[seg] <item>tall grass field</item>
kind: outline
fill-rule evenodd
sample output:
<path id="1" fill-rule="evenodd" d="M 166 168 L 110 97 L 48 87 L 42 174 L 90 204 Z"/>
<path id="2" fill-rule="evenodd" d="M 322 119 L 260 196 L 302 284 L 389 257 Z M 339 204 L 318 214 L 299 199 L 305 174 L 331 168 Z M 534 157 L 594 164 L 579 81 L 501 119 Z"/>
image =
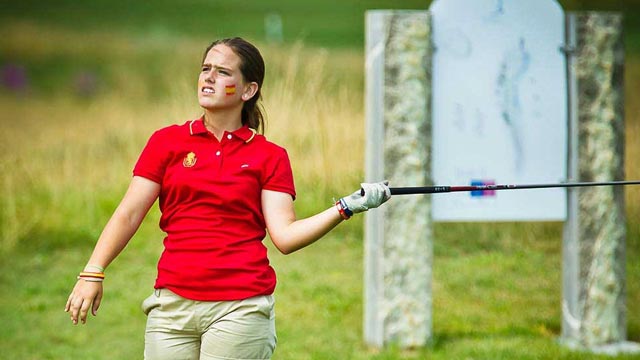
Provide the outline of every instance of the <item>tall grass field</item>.
<path id="1" fill-rule="evenodd" d="M 30 21 L 27 15 L 0 24 L 0 66 L 14 81 L 0 90 L 0 359 L 141 359 L 144 345 L 145 317 L 139 305 L 151 293 L 164 234 L 158 229 L 159 211 L 155 205 L 124 252 L 106 269 L 105 296 L 97 317 L 90 317 L 86 325 L 73 326 L 63 308 L 77 274 L 85 264 L 99 234 L 127 188 L 136 159 L 151 133 L 161 127 L 201 116 L 196 97 L 196 82 L 203 50 L 212 39 L 208 36 L 160 31 L 149 33 L 87 26 L 87 32 L 55 24 L 56 17 L 33 12 L 47 21 Z M 562 223 L 435 223 L 434 265 L 433 344 L 413 350 L 367 348 L 363 340 L 363 217 L 353 217 L 317 243 L 291 255 L 281 256 L 266 239 L 277 276 L 276 303 L 278 342 L 275 359 L 633 359 L 639 355 L 602 356 L 569 350 L 557 343 L 561 330 L 562 272 Z M 292 162 L 298 195 L 295 205 L 299 218 L 330 207 L 334 199 L 356 190 L 364 177 L 364 56 L 362 48 L 349 42 L 334 48 L 300 37 L 278 44 L 257 40 L 268 65 L 263 99 L 267 114 L 266 137 L 287 148 Z M 640 187 L 625 188 L 627 224 L 627 339 L 640 343 Z M 635 99 L 640 92 L 640 55 L 627 53 L 625 73 L 625 162 L 627 179 L 640 179 L 640 105 Z"/>

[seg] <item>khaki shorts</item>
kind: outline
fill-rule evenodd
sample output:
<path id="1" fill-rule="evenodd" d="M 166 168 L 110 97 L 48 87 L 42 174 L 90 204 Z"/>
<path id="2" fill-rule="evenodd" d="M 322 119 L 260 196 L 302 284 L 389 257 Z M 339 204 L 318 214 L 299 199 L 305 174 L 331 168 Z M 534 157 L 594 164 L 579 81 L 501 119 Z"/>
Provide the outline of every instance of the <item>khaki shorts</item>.
<path id="1" fill-rule="evenodd" d="M 208 302 L 188 300 L 166 289 L 158 289 L 142 303 L 143 312 L 148 316 L 145 334 L 145 343 L 144 358 L 150 360 L 169 359 L 173 360 L 210 359 L 270 359 L 276 346 L 274 303 L 273 296 L 258 296 L 244 300 L 234 301 Z"/>

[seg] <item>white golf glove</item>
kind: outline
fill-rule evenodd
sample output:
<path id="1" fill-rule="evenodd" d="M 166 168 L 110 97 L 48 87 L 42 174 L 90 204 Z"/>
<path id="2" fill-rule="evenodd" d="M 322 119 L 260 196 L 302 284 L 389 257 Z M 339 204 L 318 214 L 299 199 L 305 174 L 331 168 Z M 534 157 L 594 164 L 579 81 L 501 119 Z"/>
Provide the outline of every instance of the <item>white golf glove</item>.
<path id="1" fill-rule="evenodd" d="M 341 198 L 336 204 L 341 215 L 346 219 L 357 213 L 363 212 L 373 208 L 376 208 L 391 198 L 391 194 L 388 185 L 388 181 L 373 183 L 361 183 L 361 189 L 348 196 Z"/>

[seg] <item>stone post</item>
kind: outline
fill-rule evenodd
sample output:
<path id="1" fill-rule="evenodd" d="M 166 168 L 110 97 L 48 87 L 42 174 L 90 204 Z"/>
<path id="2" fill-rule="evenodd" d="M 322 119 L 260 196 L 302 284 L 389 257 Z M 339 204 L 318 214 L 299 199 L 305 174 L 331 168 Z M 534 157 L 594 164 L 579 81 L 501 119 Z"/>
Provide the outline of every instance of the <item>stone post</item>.
<path id="1" fill-rule="evenodd" d="M 605 353 L 640 350 L 637 345 L 626 341 L 625 286 L 625 248 L 626 226 L 623 187 L 598 187 L 582 189 L 571 189 L 568 193 L 568 218 L 566 223 L 563 243 L 563 306 L 562 341 L 569 346 Z M 568 66 L 570 123 L 569 128 L 569 177 L 575 181 L 607 181 L 624 179 L 624 167 L 623 60 L 622 16 L 614 13 L 568 13 L 567 18 L 567 39 L 569 54 Z"/>
<path id="2" fill-rule="evenodd" d="M 430 19 L 428 11 L 395 11 L 382 10 L 366 12 L 366 83 L 367 138 L 366 175 L 367 181 L 389 180 L 392 186 L 418 186 L 431 183 L 431 102 L 431 63 L 432 53 Z M 365 223 L 365 298 L 364 331 L 367 344 L 378 347 L 392 343 L 404 348 L 426 345 L 432 335 L 432 296 L 431 292 L 432 274 L 432 244 L 431 199 L 425 195 L 392 199 L 381 208 L 367 213 Z"/>

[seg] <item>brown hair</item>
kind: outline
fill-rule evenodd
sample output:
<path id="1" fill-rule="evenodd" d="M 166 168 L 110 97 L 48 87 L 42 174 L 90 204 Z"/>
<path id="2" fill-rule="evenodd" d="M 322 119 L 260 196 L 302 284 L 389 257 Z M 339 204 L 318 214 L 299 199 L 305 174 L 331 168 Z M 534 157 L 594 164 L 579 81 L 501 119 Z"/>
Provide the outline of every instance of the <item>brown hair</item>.
<path id="1" fill-rule="evenodd" d="M 207 47 L 204 53 L 202 63 L 204 61 L 209 51 L 216 45 L 223 44 L 231 48 L 241 61 L 240 66 L 240 70 L 245 81 L 250 82 L 256 82 L 258 85 L 258 89 L 255 95 L 249 100 L 244 102 L 241 115 L 243 125 L 247 125 L 251 128 L 257 131 L 264 132 L 265 120 L 263 113 L 263 108 L 259 101 L 261 98 L 261 91 L 265 73 L 265 66 L 264 61 L 258 49 L 253 45 L 247 41 L 239 37 L 215 40 Z"/>

